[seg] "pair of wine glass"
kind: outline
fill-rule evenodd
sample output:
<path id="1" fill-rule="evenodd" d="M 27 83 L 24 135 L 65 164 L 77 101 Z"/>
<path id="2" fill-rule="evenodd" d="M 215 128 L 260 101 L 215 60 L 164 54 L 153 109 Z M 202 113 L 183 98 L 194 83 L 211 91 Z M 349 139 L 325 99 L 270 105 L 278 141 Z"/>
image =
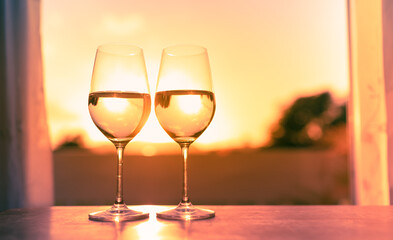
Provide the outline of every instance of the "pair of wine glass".
<path id="1" fill-rule="evenodd" d="M 100 221 L 126 221 L 147 218 L 150 214 L 132 210 L 127 207 L 123 199 L 123 153 L 126 146 L 141 130 L 148 118 L 151 107 L 151 101 L 143 50 L 136 46 L 124 44 L 108 44 L 99 46 L 96 53 L 88 102 L 89 112 L 94 123 L 103 134 L 115 145 L 117 152 L 117 186 L 115 202 L 110 209 L 89 214 L 89 219 Z M 215 216 L 215 211 L 197 208 L 191 204 L 188 191 L 187 172 L 188 151 L 189 147 L 204 131 L 210 123 L 215 112 L 215 96 L 213 92 L 210 66 L 206 48 L 192 45 L 177 45 L 163 49 L 155 95 L 155 112 L 160 124 L 172 139 L 180 145 L 183 157 L 183 190 L 181 202 L 176 208 L 157 213 L 157 218 L 180 220 L 190 220 L 211 218 Z"/>

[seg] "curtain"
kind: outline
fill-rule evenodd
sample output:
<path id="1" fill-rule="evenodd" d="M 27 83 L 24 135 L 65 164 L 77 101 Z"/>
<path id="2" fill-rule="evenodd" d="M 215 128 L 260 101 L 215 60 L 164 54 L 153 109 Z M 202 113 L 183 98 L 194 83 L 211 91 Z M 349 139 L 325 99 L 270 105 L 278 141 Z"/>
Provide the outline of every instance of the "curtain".
<path id="1" fill-rule="evenodd" d="M 387 205 L 392 203 L 393 149 L 393 65 L 393 27 L 393 0 L 375 0 L 371 1 L 359 0 L 348 0 L 349 59 L 350 89 L 348 122 L 350 137 L 352 186 L 354 203 L 360 205 Z"/>
<path id="2" fill-rule="evenodd" d="M 0 34 L 0 136 L 0 210 L 12 208 L 48 206 L 53 204 L 53 181 L 52 158 L 46 118 L 43 83 L 41 49 L 40 28 L 40 0 L 2 0 L 0 8 L 1 13 Z"/>
<path id="3" fill-rule="evenodd" d="M 383 58 L 384 62 L 384 78 L 386 99 L 387 123 L 387 143 L 388 173 L 388 177 L 390 200 L 390 204 L 393 205 L 393 0 L 384 0 L 382 8 L 383 10 L 383 44 L 384 54 Z"/>

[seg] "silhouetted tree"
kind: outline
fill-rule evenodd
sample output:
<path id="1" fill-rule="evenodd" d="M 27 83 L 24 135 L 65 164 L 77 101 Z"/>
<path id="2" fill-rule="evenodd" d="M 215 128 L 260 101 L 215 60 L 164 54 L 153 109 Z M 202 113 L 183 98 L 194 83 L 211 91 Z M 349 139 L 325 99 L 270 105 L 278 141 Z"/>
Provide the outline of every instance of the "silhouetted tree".
<path id="1" fill-rule="evenodd" d="M 338 125 L 346 122 L 346 105 L 339 106 L 333 102 L 330 92 L 324 92 L 314 96 L 303 97 L 296 99 L 292 105 L 286 110 L 276 126 L 275 126 L 271 132 L 271 147 L 305 147 L 315 145 L 323 136 L 326 130 L 335 125 Z"/>
<path id="2" fill-rule="evenodd" d="M 55 151 L 63 149 L 82 149 L 84 145 L 82 136 L 80 135 L 76 135 L 78 136 L 69 136 L 65 137 L 65 138 L 61 144 L 55 149 Z"/>

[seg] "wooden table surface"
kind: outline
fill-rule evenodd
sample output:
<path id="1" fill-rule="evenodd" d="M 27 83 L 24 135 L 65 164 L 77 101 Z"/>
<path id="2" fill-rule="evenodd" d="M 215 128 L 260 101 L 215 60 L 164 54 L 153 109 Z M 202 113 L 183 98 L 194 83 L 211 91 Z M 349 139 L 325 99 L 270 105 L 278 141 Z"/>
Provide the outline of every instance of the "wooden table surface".
<path id="1" fill-rule="evenodd" d="M 129 206 L 134 209 L 150 211 L 150 219 L 122 223 L 98 222 L 88 220 L 88 213 L 109 208 L 105 206 L 60 206 L 30 209 L 12 209 L 0 213 L 0 239 L 4 240 L 13 239 L 90 239 L 146 239 L 150 240 L 157 239 L 358 239 L 393 239 L 393 206 L 359 206 L 345 205 L 341 206 L 203 206 L 216 211 L 216 217 L 212 219 L 186 222 L 162 220 L 155 217 L 155 212 L 168 209 L 168 206 Z"/>

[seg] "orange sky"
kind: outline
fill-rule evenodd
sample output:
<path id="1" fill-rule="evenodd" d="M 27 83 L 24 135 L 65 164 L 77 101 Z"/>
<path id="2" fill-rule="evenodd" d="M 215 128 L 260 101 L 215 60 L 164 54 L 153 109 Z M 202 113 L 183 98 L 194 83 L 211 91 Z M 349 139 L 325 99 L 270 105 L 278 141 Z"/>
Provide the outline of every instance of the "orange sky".
<path id="1" fill-rule="evenodd" d="M 346 0 L 229 0 L 207 0 L 193 1 L 171 0 L 136 1 L 122 0 L 113 1 L 95 0 L 42 0 L 42 32 L 46 98 L 51 140 L 54 147 L 67 135 L 82 133 L 87 137 L 89 148 L 108 141 L 94 125 L 88 113 L 87 100 L 96 47 L 101 44 L 111 42 L 125 42 L 137 44 L 144 49 L 151 91 L 154 95 L 156 81 L 162 49 L 167 46 L 182 43 L 191 43 L 205 46 L 208 50 L 212 70 L 213 82 L 217 103 L 216 114 L 211 124 L 197 141 L 201 149 L 210 150 L 245 146 L 254 147 L 259 146 L 268 140 L 269 129 L 283 109 L 295 97 L 305 94 L 311 94 L 325 90 L 335 91 L 339 97 L 345 97 L 348 87 L 346 8 Z M 132 141 L 157 142 L 173 142 L 160 127 L 152 110 L 149 120 L 138 136 Z"/>

